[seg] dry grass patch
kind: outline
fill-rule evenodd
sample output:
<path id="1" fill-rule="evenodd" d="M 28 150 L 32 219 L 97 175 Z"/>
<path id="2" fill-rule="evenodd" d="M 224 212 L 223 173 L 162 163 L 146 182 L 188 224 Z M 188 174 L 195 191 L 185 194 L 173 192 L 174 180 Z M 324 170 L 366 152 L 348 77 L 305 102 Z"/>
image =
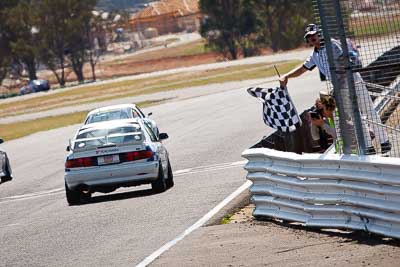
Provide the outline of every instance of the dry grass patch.
<path id="1" fill-rule="evenodd" d="M 168 58 L 172 58 L 184 56 L 189 56 L 212 52 L 205 47 L 206 41 L 202 39 L 200 40 L 178 46 L 163 48 L 162 50 L 158 50 L 144 53 L 130 56 L 132 57 L 127 57 L 123 59 L 114 60 L 106 63 L 110 66 L 123 64 L 137 62 L 146 61 L 150 59 L 155 60 Z"/>
<path id="2" fill-rule="evenodd" d="M 42 118 L 29 121 L 25 121 L 7 124 L 0 124 L 0 130 L 3 140 L 11 140 L 23 137 L 36 132 L 45 131 L 66 126 L 75 124 L 83 122 L 84 118 L 86 117 L 87 111 L 83 111 L 70 114 L 67 114 Z"/>

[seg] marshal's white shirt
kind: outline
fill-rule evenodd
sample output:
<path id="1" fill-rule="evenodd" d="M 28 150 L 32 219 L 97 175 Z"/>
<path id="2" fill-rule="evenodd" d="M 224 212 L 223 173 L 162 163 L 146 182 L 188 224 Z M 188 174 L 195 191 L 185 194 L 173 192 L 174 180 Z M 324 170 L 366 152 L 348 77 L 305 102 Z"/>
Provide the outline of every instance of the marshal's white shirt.
<path id="1" fill-rule="evenodd" d="M 314 49 L 310 55 L 305 61 L 303 65 L 306 69 L 311 70 L 312 70 L 316 67 L 318 67 L 319 71 L 323 74 L 325 75 L 328 80 L 331 80 L 331 75 L 330 73 L 328 60 L 326 48 L 327 47 L 323 46 L 319 48 L 321 49 Z M 343 51 L 339 42 L 339 41 L 332 39 L 331 41 L 333 53 L 334 60 L 336 61 L 343 53 Z"/>

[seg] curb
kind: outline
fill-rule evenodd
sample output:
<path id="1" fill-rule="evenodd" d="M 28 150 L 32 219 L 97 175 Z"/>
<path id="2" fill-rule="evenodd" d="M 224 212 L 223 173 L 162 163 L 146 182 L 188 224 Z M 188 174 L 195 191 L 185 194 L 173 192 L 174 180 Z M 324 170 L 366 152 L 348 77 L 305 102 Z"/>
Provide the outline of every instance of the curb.
<path id="1" fill-rule="evenodd" d="M 217 225 L 221 225 L 221 220 L 227 215 L 231 215 L 237 212 L 250 204 L 251 193 L 250 192 L 248 188 L 247 190 L 245 190 L 238 196 L 230 202 L 216 214 L 206 223 L 202 226 L 204 227 Z"/>

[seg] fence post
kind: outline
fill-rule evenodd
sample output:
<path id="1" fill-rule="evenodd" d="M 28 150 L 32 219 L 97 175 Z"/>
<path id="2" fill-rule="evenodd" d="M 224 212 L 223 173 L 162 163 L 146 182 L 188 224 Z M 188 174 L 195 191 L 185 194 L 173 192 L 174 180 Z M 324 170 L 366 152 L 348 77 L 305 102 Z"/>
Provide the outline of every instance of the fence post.
<path id="1" fill-rule="evenodd" d="M 356 133 L 358 149 L 361 154 L 364 154 L 365 148 L 365 142 L 362 130 L 361 118 L 360 115 L 355 91 L 353 74 L 349 59 L 348 50 L 346 39 L 346 35 L 344 30 L 343 19 L 341 10 L 339 0 L 326 1 L 322 0 L 317 0 L 318 8 L 327 54 L 331 79 L 334 90 L 334 94 L 339 114 L 339 124 L 340 134 L 343 140 L 343 154 L 352 154 L 352 148 L 354 132 Z M 341 66 L 335 61 L 332 50 L 332 38 L 329 25 L 328 16 L 325 11 L 325 8 L 330 8 L 334 10 L 327 10 L 330 11 L 335 11 L 336 18 L 338 26 L 338 34 L 340 38 L 341 45 L 343 52 L 344 62 L 344 66 Z M 347 107 L 345 103 L 349 100 L 345 98 L 347 95 L 350 99 L 349 107 Z M 337 75 L 339 71 L 343 71 L 343 74 Z M 333 2 L 333 5 L 328 5 L 328 2 Z M 351 119 L 355 125 L 351 126 Z M 348 92 L 343 91 L 348 89 Z"/>
<path id="2" fill-rule="evenodd" d="M 352 67 L 350 62 L 349 51 L 348 47 L 343 19 L 343 16 L 339 0 L 333 0 L 336 12 L 336 16 L 338 25 L 338 31 L 344 58 L 344 65 L 346 73 L 346 78 L 344 82 L 347 82 L 347 87 L 349 91 L 350 95 L 351 104 L 350 105 L 352 109 L 352 116 L 354 124 L 354 128 L 356 133 L 359 152 L 360 154 L 364 155 L 366 148 L 363 131 L 363 126 L 361 118 L 360 110 L 358 106 L 357 96 L 355 86 Z M 346 88 L 345 84 L 343 88 Z"/>
<path id="3" fill-rule="evenodd" d="M 339 84 L 336 75 L 333 75 L 335 71 L 335 67 L 333 58 L 332 47 L 330 40 L 331 40 L 330 34 L 328 28 L 327 15 L 326 17 L 324 7 L 322 1 L 323 0 L 317 0 L 319 14 L 325 42 L 329 64 L 329 70 L 331 74 L 331 81 L 335 92 L 334 96 L 336 101 L 339 112 L 343 116 L 339 116 L 339 122 L 340 134 L 343 140 L 343 154 L 351 154 L 352 150 L 351 145 L 352 145 L 352 141 L 350 129 L 347 126 L 347 121 L 344 115 L 343 110 L 344 112 L 344 107 L 340 90 L 338 90 Z"/>

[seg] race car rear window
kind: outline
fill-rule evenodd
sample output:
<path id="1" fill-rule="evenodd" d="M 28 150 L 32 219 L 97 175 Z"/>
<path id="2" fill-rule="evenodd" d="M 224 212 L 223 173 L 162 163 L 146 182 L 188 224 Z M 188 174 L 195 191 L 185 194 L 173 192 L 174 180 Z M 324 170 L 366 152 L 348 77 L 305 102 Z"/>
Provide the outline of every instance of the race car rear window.
<path id="1" fill-rule="evenodd" d="M 117 145 L 126 144 L 138 143 L 142 143 L 144 139 L 143 133 L 139 125 L 135 124 L 133 125 L 128 125 L 110 128 L 98 129 L 99 128 L 93 129 L 86 129 L 81 131 L 76 138 L 73 146 L 73 150 L 78 149 L 84 149 L 95 148 L 101 146 L 113 144 Z"/>
<path id="2" fill-rule="evenodd" d="M 125 125 L 127 126 L 123 126 L 110 128 L 101 129 L 103 128 L 97 129 L 99 128 L 91 129 L 87 129 L 80 131 L 76 139 L 92 138 L 97 137 L 103 137 L 109 135 L 115 135 L 127 133 L 131 133 L 140 131 L 140 127 L 137 125 Z"/>

